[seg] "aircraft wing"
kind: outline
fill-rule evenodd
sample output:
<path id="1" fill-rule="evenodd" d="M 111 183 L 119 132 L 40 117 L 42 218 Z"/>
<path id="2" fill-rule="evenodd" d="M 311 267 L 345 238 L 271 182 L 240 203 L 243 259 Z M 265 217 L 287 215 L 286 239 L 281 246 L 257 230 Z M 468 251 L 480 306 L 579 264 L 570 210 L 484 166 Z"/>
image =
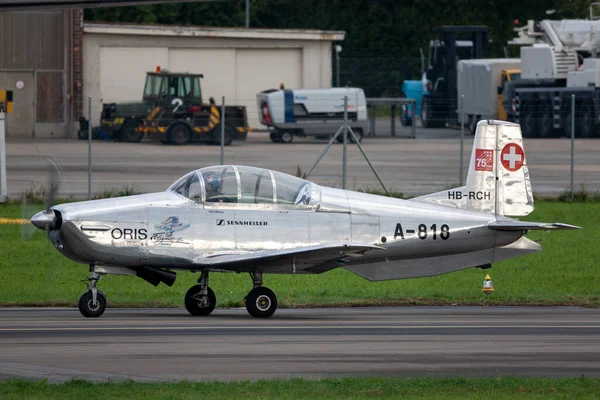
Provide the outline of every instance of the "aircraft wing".
<path id="1" fill-rule="evenodd" d="M 580 227 L 572 225 L 560 223 L 543 223 L 523 221 L 509 220 L 503 220 L 491 222 L 487 225 L 490 229 L 502 231 L 510 231 L 533 230 L 560 230 L 577 229 L 581 229 Z"/>
<path id="2" fill-rule="evenodd" d="M 278 250 L 270 250 L 254 252 L 246 251 L 232 251 L 212 253 L 194 258 L 194 264 L 200 267 L 242 272 L 251 271 L 258 267 L 264 272 L 276 273 L 281 272 L 291 273 L 306 271 L 313 273 L 323 272 L 341 265 L 350 257 L 362 257 L 366 252 L 385 249 L 377 245 L 359 243 L 347 244 L 333 244 L 309 246 Z M 314 268 L 327 262 L 327 269 L 319 270 Z M 334 263 L 339 260 L 339 264 Z"/>

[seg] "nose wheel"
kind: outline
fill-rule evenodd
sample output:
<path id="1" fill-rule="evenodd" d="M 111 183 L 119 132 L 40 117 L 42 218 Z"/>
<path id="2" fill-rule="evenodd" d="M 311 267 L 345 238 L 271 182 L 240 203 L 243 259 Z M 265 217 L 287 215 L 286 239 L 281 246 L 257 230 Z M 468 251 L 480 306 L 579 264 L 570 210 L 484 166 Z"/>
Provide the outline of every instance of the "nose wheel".
<path id="1" fill-rule="evenodd" d="M 251 316 L 258 318 L 267 318 L 272 316 L 275 312 L 277 308 L 277 298 L 273 291 L 267 288 L 262 286 L 262 273 L 257 271 L 250 274 L 253 280 L 254 287 L 248 294 L 245 299 L 246 309 Z"/>
<path id="2" fill-rule="evenodd" d="M 88 291 L 82 295 L 79 301 L 78 306 L 80 312 L 84 317 L 91 318 L 96 318 L 101 316 L 104 312 L 106 308 L 107 302 L 106 296 L 101 291 L 97 290 L 96 284 L 100 279 L 101 275 L 95 271 L 94 265 L 90 265 L 90 276 L 88 286 Z"/>
<path id="3" fill-rule="evenodd" d="M 185 296 L 185 307 L 190 314 L 194 316 L 206 316 L 211 314 L 216 305 L 216 297 L 213 291 L 208 285 L 208 271 L 203 271 L 199 279 L 199 284 L 192 287 L 188 290 Z"/>

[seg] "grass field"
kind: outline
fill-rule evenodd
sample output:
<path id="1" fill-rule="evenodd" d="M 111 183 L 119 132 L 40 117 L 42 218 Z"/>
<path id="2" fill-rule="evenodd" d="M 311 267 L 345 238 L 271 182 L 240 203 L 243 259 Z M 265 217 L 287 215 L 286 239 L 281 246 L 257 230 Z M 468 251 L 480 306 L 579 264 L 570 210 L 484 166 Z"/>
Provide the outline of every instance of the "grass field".
<path id="1" fill-rule="evenodd" d="M 562 222 L 582 226 L 583 230 L 555 232 L 532 232 L 527 236 L 534 240 L 540 240 L 544 250 L 540 253 L 495 264 L 490 270 L 470 269 L 435 277 L 382 282 L 369 282 L 341 268 L 321 275 L 265 275 L 265 284 L 277 293 L 280 306 L 352 305 L 433 304 L 519 304 L 600 306 L 600 252 L 597 247 L 600 236 L 600 202 L 576 203 L 536 202 L 536 211 L 524 219 L 533 221 Z M 22 238 L 20 225 L 0 225 L 0 305 L 62 305 L 75 306 L 85 287 L 80 281 L 88 276 L 87 266 L 71 262 L 56 251 L 40 230 L 34 230 L 32 236 Z M 196 281 L 197 275 L 178 271 L 178 280 L 171 289 L 162 284 L 155 288 L 137 277 L 106 276 L 99 284 L 100 289 L 108 295 L 109 306 L 159 307 L 183 307 L 183 295 Z M 211 277 L 211 286 L 217 295 L 218 307 L 243 305 L 242 300 L 252 286 L 247 274 L 215 273 Z M 489 298 L 480 291 L 485 273 L 490 273 L 496 290 Z M 1 206 L 0 217 L 14 218 L 20 216 L 20 206 Z"/>
<path id="2" fill-rule="evenodd" d="M 235 382 L 185 382 L 169 384 L 152 383 L 148 384 L 131 382 L 98 384 L 76 381 L 55 385 L 41 382 L 8 381 L 0 382 L 0 398 L 7 400 L 12 399 L 37 399 L 52 400 L 117 398 L 122 399 L 195 399 L 199 398 L 212 399 L 363 399 L 371 398 L 386 399 L 409 399 L 416 398 L 439 399 L 555 399 L 597 399 L 600 395 L 600 380 L 585 378 L 557 379 L 527 379 L 508 377 L 509 378 L 441 379 L 412 378 L 408 379 L 367 379 L 363 378 L 327 379 L 316 381 L 298 379 L 282 381 Z"/>

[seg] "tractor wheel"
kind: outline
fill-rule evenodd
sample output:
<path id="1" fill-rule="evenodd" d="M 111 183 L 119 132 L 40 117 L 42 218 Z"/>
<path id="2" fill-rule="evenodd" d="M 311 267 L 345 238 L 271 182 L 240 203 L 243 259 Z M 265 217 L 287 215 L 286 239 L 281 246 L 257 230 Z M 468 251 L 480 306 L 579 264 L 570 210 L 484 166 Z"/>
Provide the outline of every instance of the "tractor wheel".
<path id="1" fill-rule="evenodd" d="M 123 124 L 120 131 L 121 140 L 125 142 L 132 142 L 136 143 L 141 141 L 144 137 L 144 133 L 136 130 L 143 125 L 139 120 L 131 119 L 127 119 Z"/>
<path id="2" fill-rule="evenodd" d="M 189 127 L 185 125 L 180 123 L 171 127 L 167 133 L 167 139 L 170 144 L 179 145 L 185 145 L 191 141 L 191 132 Z"/>

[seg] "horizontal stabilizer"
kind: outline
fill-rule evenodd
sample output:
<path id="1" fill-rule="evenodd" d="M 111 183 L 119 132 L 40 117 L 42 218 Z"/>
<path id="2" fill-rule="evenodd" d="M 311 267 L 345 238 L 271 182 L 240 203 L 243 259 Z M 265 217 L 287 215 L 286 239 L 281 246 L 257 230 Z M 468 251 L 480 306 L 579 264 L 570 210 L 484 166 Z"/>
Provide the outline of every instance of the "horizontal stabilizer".
<path id="1" fill-rule="evenodd" d="M 560 230 L 581 229 L 580 227 L 572 225 L 560 223 L 542 223 L 523 221 L 509 220 L 504 221 L 500 221 L 490 222 L 487 226 L 491 229 L 501 231 L 510 231 L 533 230 Z"/>

